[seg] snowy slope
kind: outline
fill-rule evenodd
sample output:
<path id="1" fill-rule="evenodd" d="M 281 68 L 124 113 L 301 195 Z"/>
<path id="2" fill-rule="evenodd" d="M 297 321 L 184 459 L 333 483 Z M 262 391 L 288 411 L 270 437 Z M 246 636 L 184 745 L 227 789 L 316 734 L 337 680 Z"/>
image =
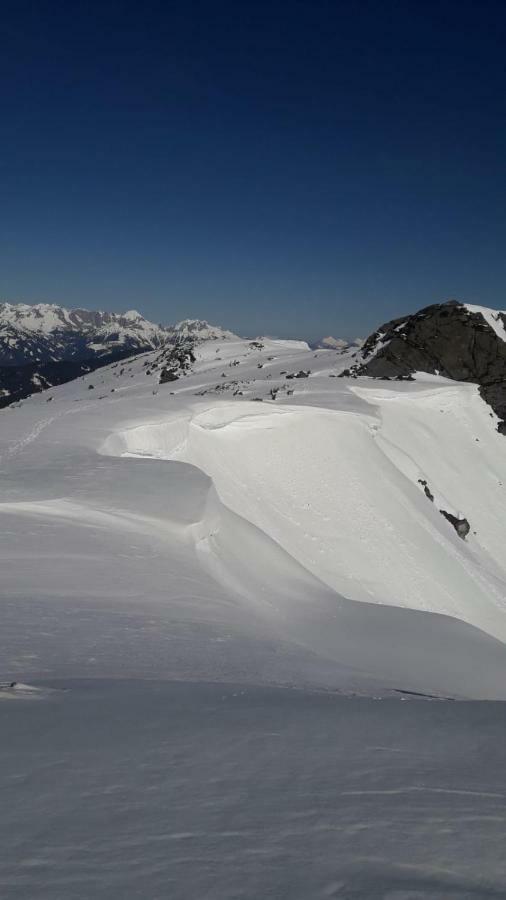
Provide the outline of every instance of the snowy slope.
<path id="1" fill-rule="evenodd" d="M 495 333 L 500 340 L 506 342 L 506 329 L 505 325 L 506 321 L 506 311 L 500 311 L 476 305 L 468 304 L 464 304 L 466 310 L 473 315 L 479 314 L 487 324 Z"/>
<path id="2" fill-rule="evenodd" d="M 303 342 L 225 339 L 195 345 L 195 363 L 175 380 L 160 384 L 169 351 L 155 351 L 109 366 L 0 412 L 3 631 L 0 637 L 2 677 L 28 680 L 37 676 L 136 676 L 324 686 L 367 693 L 401 688 L 467 697 L 506 696 L 506 573 L 500 549 L 505 536 L 502 489 L 506 481 L 504 442 L 476 388 L 429 376 L 424 382 L 384 384 L 336 378 L 350 360 L 334 350 L 310 351 Z M 467 517 L 472 529 L 463 541 L 439 511 L 438 503 Z M 418 481 L 426 479 L 437 499 L 432 504 Z"/>
<path id="3" fill-rule="evenodd" d="M 67 682 L 45 702 L 0 703 L 0 728 L 7 737 L 0 746 L 0 784 L 2 791 L 0 890 L 4 900 L 238 900 L 329 900 L 501 900 L 505 884 L 504 821 L 506 720 L 499 704 L 382 701 L 237 685 L 112 681 Z"/>

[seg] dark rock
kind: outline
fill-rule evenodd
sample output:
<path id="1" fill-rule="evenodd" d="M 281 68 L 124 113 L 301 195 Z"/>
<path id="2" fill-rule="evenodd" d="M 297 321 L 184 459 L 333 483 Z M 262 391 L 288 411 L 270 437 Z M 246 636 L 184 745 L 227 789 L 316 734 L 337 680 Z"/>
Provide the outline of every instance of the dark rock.
<path id="1" fill-rule="evenodd" d="M 460 538 L 465 539 L 470 530 L 470 524 L 466 518 L 461 519 L 457 517 L 445 510 L 441 509 L 440 512 L 453 526 L 457 533 Z"/>
<path id="2" fill-rule="evenodd" d="M 178 380 L 179 376 L 175 371 L 164 367 L 160 373 L 159 380 L 159 384 L 162 384 Z"/>
<path id="3" fill-rule="evenodd" d="M 164 364 L 161 369 L 159 379 L 159 384 L 163 384 L 169 382 L 177 380 L 181 375 L 185 375 L 191 368 L 196 359 L 194 352 L 194 344 L 186 340 L 170 348 L 159 357 L 159 361 Z M 226 377 L 224 373 L 221 377 Z"/>
<path id="4" fill-rule="evenodd" d="M 305 378 L 309 377 L 310 373 L 310 370 L 305 371 L 303 370 L 299 370 L 299 372 L 295 373 L 290 373 L 286 375 L 287 380 L 288 379 L 292 379 L 297 378 L 295 379 Z"/>
<path id="5" fill-rule="evenodd" d="M 453 380 L 476 383 L 480 386 L 480 394 L 501 420 L 497 429 L 504 434 L 506 429 L 503 423 L 506 419 L 506 341 L 502 340 L 479 312 L 471 312 L 462 304 L 456 301 L 428 306 L 415 314 L 396 319 L 383 325 L 366 340 L 362 348 L 357 364 L 341 373 L 341 377 L 365 375 L 380 378 L 393 377 L 399 380 L 413 380 L 413 373 L 420 371 L 443 376 Z M 506 326 L 506 314 L 497 312 L 498 319 Z"/>
<path id="6" fill-rule="evenodd" d="M 427 498 L 432 502 L 434 501 L 434 496 L 431 492 L 427 482 L 426 480 L 418 479 L 418 483 L 422 485 L 424 489 L 424 492 Z"/>

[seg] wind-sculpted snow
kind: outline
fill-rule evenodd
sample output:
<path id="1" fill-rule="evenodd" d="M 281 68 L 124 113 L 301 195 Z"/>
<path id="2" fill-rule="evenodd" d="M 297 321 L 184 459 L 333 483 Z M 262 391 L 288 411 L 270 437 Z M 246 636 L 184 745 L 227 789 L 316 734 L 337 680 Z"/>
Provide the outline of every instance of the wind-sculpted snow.
<path id="1" fill-rule="evenodd" d="M 312 685 L 370 693 L 403 689 L 455 696 L 502 698 L 506 693 L 502 498 L 503 442 L 475 388 L 437 380 L 385 386 L 336 379 L 347 358 L 331 350 L 312 351 L 299 342 L 208 341 L 195 349 L 196 362 L 168 384 L 159 384 L 159 353 L 146 354 L 105 368 L 3 411 L 0 436 L 3 624 L 0 640 L 3 676 L 26 681 L 42 676 L 144 676 Z M 465 515 L 472 526 L 463 541 L 426 495 L 419 481 L 425 479 L 445 510 Z M 302 370 L 307 378 L 288 378 Z"/>
<path id="2" fill-rule="evenodd" d="M 299 406 L 262 407 L 244 402 L 214 406 L 187 419 L 138 426 L 115 436 L 116 452 L 186 460 L 210 475 L 224 504 L 260 528 L 322 582 L 351 599 L 427 610 L 456 616 L 502 638 L 506 637 L 505 594 L 502 535 L 501 440 L 499 436 L 480 447 L 479 442 L 466 440 L 466 430 L 472 422 L 476 436 L 490 430 L 484 405 L 478 400 L 475 411 L 471 396 L 468 415 L 459 389 L 441 399 L 441 390 L 432 389 L 410 396 L 367 390 L 360 395 L 385 407 L 386 429 L 371 415 Z M 420 490 L 419 479 L 425 474 L 433 487 L 448 486 L 440 501 L 447 511 L 458 501 L 481 536 L 481 547 L 460 541 Z M 462 446 L 461 456 L 473 477 L 465 478 L 453 458 L 453 446 Z M 447 433 L 448 457 L 439 446 L 436 428 Z M 441 424 L 441 404 L 446 408 L 446 420 Z"/>
<path id="3" fill-rule="evenodd" d="M 165 349 L 124 360 L 0 411 L 0 726 L 5 737 L 0 746 L 0 896 L 6 900 L 104 900 L 310 898 L 498 898 L 504 895 L 504 719 L 502 704 L 448 701 L 506 700 L 504 441 L 476 386 L 424 375 L 406 383 L 337 378 L 352 354 L 269 340 L 241 341 L 226 337 L 197 344 L 167 382 L 160 376 L 169 362 Z M 464 540 L 453 528 L 451 518 L 471 524 Z"/>

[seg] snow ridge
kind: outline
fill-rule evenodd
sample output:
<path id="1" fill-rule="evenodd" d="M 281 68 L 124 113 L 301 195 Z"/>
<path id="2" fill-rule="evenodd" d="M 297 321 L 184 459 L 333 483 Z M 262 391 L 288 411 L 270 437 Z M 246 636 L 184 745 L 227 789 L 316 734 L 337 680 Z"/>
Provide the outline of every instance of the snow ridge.
<path id="1" fill-rule="evenodd" d="M 465 308 L 472 314 L 480 314 L 486 322 L 493 330 L 499 339 L 506 342 L 506 328 L 505 324 L 506 320 L 506 312 L 493 310 L 492 309 L 480 306 L 468 304 L 464 304 Z"/>

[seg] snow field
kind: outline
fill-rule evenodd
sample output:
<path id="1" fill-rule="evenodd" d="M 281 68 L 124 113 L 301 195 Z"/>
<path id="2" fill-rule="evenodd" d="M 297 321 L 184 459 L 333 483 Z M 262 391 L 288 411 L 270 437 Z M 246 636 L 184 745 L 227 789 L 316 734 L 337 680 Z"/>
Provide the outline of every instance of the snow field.
<path id="1" fill-rule="evenodd" d="M 501 566 L 500 528 L 503 498 L 492 481 L 502 467 L 500 437 L 484 442 L 485 450 L 467 436 L 469 430 L 483 435 L 488 424 L 485 404 L 474 402 L 474 391 L 459 388 L 449 396 L 447 389 L 420 391 L 415 395 L 358 388 L 359 396 L 381 405 L 381 424 L 371 416 L 299 406 L 265 407 L 250 403 L 221 404 L 193 414 L 190 420 L 149 424 L 126 430 L 108 441 L 126 454 L 185 460 L 209 474 L 223 503 L 267 534 L 305 568 L 325 584 L 351 599 L 426 610 L 456 616 L 499 637 L 506 637 L 504 571 Z M 462 541 L 423 493 L 417 480 L 428 477 L 445 509 L 452 510 L 447 494 L 479 529 L 481 540 Z M 472 455 L 488 454 L 486 465 L 478 466 Z M 454 448 L 464 445 L 465 450 L 459 457 Z M 441 404 L 452 412 L 442 417 Z"/>

